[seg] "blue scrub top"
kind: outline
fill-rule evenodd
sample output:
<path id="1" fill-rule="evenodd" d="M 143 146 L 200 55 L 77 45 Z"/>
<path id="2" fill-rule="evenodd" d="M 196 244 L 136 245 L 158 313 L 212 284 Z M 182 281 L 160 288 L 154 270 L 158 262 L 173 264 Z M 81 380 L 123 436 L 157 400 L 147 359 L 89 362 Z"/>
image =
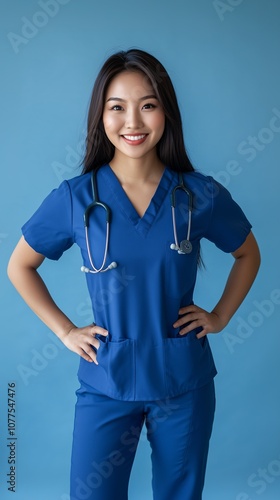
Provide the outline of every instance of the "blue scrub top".
<path id="1" fill-rule="evenodd" d="M 166 167 L 155 193 L 143 217 L 139 216 L 109 165 L 103 165 L 97 173 L 98 197 L 112 209 L 107 265 L 116 260 L 118 267 L 103 273 L 86 275 L 95 323 L 109 331 L 108 337 L 99 336 L 100 346 L 97 352 L 98 365 L 88 362 L 81 357 L 78 376 L 82 381 L 111 397 L 121 400 L 155 400 L 174 396 L 202 386 L 211 381 L 217 373 L 207 336 L 197 340 L 199 328 L 182 337 L 172 325 L 177 320 L 180 307 L 192 304 L 197 271 L 198 253 L 201 239 L 205 237 L 225 252 L 233 252 L 242 245 L 250 231 L 251 225 L 240 208 L 225 188 L 211 177 L 194 172 L 184 174 L 184 182 L 194 195 L 190 240 L 194 248 L 190 254 L 181 255 L 169 247 L 174 241 L 171 208 L 171 192 L 178 183 L 178 174 Z M 85 208 L 92 203 L 91 174 L 85 174 L 64 182 L 56 189 L 51 192 L 28 222 L 21 228 L 25 239 L 34 250 L 48 258 L 58 260 L 62 253 L 76 243 L 80 248 L 84 266 L 91 268 L 87 252 L 83 219 Z M 89 218 L 89 236 L 94 266 L 99 268 L 103 260 L 106 230 L 105 211 L 96 207 Z M 179 242 L 186 238 L 188 221 L 188 197 L 179 189 L 176 198 L 176 222 Z"/>

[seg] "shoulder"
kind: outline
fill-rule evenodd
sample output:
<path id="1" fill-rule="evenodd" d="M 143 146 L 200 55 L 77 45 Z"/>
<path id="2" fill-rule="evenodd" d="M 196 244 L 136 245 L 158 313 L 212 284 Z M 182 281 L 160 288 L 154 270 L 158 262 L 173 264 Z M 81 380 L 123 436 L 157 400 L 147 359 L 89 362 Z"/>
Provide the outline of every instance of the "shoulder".
<path id="1" fill-rule="evenodd" d="M 65 185 L 72 191 L 74 191 L 80 188 L 85 186 L 90 183 L 91 177 L 91 173 L 87 173 L 89 174 L 81 174 L 72 178 L 65 180 L 61 183 L 59 187 Z"/>
<path id="2" fill-rule="evenodd" d="M 184 174 L 184 181 L 189 188 L 194 193 L 200 194 L 204 193 L 205 194 L 213 199 L 219 197 L 231 197 L 230 192 L 220 183 L 210 175 L 206 175 L 195 171 L 196 172 L 191 172 Z"/>
<path id="3" fill-rule="evenodd" d="M 63 181 L 61 183 L 55 191 L 57 192 L 57 196 L 62 196 L 64 195 L 73 200 L 83 198 L 85 193 L 90 192 L 91 188 L 91 173 L 86 174 L 81 174 L 79 175 Z"/>
<path id="4" fill-rule="evenodd" d="M 194 209 L 202 208 L 212 210 L 215 208 L 222 210 L 233 206 L 234 200 L 233 200 L 230 192 L 220 183 L 211 176 L 203 174 L 200 172 L 195 171 L 195 172 L 184 173 L 184 182 L 187 188 L 192 192 L 194 201 Z"/>
<path id="5" fill-rule="evenodd" d="M 186 186 L 191 192 L 193 196 L 194 202 L 194 209 L 201 209 L 212 210 L 214 201 L 217 197 L 218 198 L 229 195 L 228 191 L 211 176 L 202 173 L 197 171 L 186 173 L 183 176 L 184 182 Z"/>
<path id="6" fill-rule="evenodd" d="M 185 183 L 191 188 L 189 189 L 199 190 L 203 190 L 201 191 L 207 190 L 211 192 L 214 190 L 215 191 L 220 186 L 223 190 L 223 186 L 218 183 L 212 176 L 206 175 L 198 171 L 193 171 L 195 172 L 188 172 L 183 175 Z"/>

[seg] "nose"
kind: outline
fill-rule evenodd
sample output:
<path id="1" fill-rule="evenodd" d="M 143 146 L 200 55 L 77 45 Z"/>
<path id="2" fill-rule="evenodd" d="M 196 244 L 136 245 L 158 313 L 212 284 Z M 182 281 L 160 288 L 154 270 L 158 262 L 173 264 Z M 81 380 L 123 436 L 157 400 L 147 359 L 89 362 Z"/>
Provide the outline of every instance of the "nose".
<path id="1" fill-rule="evenodd" d="M 126 127 L 129 129 L 139 129 L 143 127 L 143 123 L 140 111 L 135 107 L 130 107 L 127 109 L 126 118 Z"/>

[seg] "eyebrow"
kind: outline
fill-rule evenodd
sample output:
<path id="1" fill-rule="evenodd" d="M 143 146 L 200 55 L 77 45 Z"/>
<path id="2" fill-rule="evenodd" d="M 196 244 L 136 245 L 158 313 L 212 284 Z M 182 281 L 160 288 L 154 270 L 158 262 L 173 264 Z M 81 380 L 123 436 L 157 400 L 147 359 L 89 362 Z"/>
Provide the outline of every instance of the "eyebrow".
<path id="1" fill-rule="evenodd" d="M 105 102 L 113 101 L 126 102 L 125 99 L 124 99 L 117 97 L 111 97 Z M 152 94 L 150 95 L 144 96 L 139 99 L 139 101 L 141 101 L 152 98 L 157 99 L 156 95 Z"/>

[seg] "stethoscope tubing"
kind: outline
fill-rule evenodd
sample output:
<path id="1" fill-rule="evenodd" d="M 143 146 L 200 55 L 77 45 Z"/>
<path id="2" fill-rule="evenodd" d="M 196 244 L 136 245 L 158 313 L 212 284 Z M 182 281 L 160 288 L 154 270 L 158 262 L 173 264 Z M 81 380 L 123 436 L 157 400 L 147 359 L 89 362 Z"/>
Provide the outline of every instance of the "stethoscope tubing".
<path id="1" fill-rule="evenodd" d="M 84 218 L 85 236 L 88 255 L 89 261 L 92 269 L 87 268 L 84 266 L 82 266 L 82 272 L 83 271 L 95 274 L 101 272 L 105 272 L 110 268 L 117 267 L 111 264 L 106 269 L 105 266 L 108 254 L 108 250 L 110 229 L 111 214 L 111 210 L 109 206 L 99 200 L 96 178 L 97 169 L 92 172 L 91 179 L 92 193 L 93 197 L 93 201 L 86 209 L 84 213 Z M 105 210 L 106 218 L 106 233 L 105 246 L 102 264 L 99 268 L 96 268 L 93 262 L 91 249 L 90 247 L 88 231 L 89 227 L 89 219 L 90 215 L 95 207 L 100 207 Z"/>
<path id="2" fill-rule="evenodd" d="M 81 271 L 94 274 L 107 271 L 116 267 L 117 267 L 117 263 L 113 262 L 106 267 L 106 262 L 108 254 L 111 214 L 111 210 L 109 206 L 99 200 L 96 176 L 98 169 L 92 170 L 91 181 L 93 202 L 86 207 L 84 214 L 84 221 L 85 235 L 87 251 L 91 269 L 90 269 L 82 265 Z M 170 249 L 175 250 L 180 254 L 189 254 L 192 250 L 192 245 L 190 241 L 191 226 L 193 205 L 193 196 L 191 191 L 185 186 L 182 173 L 179 171 L 179 184 L 172 189 L 171 196 L 171 203 L 172 219 L 174 238 L 175 244 L 171 244 Z M 92 254 L 89 241 L 89 236 L 88 232 L 89 228 L 89 217 L 95 207 L 100 207 L 104 210 L 106 215 L 106 235 L 104 251 L 102 263 L 100 267 L 96 268 L 93 262 Z M 176 193 L 179 189 L 183 190 L 188 195 L 188 226 L 186 239 L 179 244 L 177 230 L 175 209 L 176 205 Z"/>
<path id="3" fill-rule="evenodd" d="M 182 172 L 179 172 L 179 184 L 172 189 L 171 196 L 171 203 L 172 217 L 173 229 L 175 245 L 171 243 L 170 247 L 172 250 L 176 250 L 179 254 L 186 254 L 192 252 L 192 245 L 190 241 L 191 223 L 192 218 L 193 202 L 193 196 L 191 191 L 185 186 L 183 178 Z M 188 197 L 188 228 L 187 233 L 186 240 L 184 240 L 179 244 L 178 240 L 176 220 L 175 210 L 176 204 L 176 192 L 181 189 L 186 193 Z"/>
<path id="4" fill-rule="evenodd" d="M 109 236 L 110 226 L 109 221 L 106 221 L 106 234 L 105 247 L 103 259 L 102 263 L 99 269 L 96 268 L 93 263 L 88 234 L 88 226 L 85 227 L 86 243 L 88 255 L 90 263 L 91 266 L 94 273 L 104 272 L 105 270 L 104 269 L 107 258 L 108 252 Z"/>

